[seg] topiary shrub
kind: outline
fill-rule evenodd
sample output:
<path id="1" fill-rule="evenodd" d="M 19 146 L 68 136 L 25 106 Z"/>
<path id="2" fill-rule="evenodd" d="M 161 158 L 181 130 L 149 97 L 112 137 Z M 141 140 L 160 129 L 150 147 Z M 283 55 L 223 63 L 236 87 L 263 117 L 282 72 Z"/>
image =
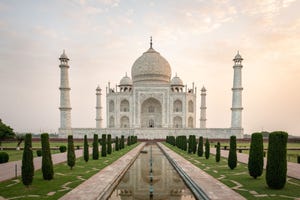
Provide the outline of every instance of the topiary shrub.
<path id="1" fill-rule="evenodd" d="M 195 154 L 197 147 L 196 139 L 195 135 L 190 135 L 189 138 L 189 140 L 188 153 L 192 153 Z"/>
<path id="2" fill-rule="evenodd" d="M 61 153 L 66 152 L 67 148 L 67 147 L 63 145 L 59 147 L 59 149 Z"/>
<path id="3" fill-rule="evenodd" d="M 208 159 L 209 159 L 210 153 L 210 144 L 208 139 L 206 139 L 205 146 L 205 158 Z"/>
<path id="4" fill-rule="evenodd" d="M 98 139 L 98 135 L 96 134 L 94 134 L 93 141 L 93 152 L 92 154 L 93 160 L 98 160 L 99 158 L 99 150 Z"/>
<path id="5" fill-rule="evenodd" d="M 42 135 L 41 133 L 41 137 L 42 155 L 42 171 L 44 180 L 49 180 L 53 179 L 54 175 L 52 159 L 51 154 L 49 140 L 49 136 L 47 133 L 43 133 Z"/>
<path id="6" fill-rule="evenodd" d="M 0 163 L 4 163 L 8 162 L 9 158 L 9 156 L 7 152 L 0 152 Z"/>
<path id="7" fill-rule="evenodd" d="M 273 132 L 269 134 L 268 152 L 267 155 L 266 177 L 266 181 L 268 186 L 273 189 L 280 189 L 284 187 L 286 182 L 287 166 L 287 148 L 286 150 L 287 144 L 288 134 L 285 132 L 277 131 L 279 132 Z"/>
<path id="8" fill-rule="evenodd" d="M 84 147 L 83 152 L 84 150 L 83 155 L 84 153 L 84 158 L 85 162 L 88 162 L 89 158 L 89 147 L 87 137 L 87 135 L 85 135 L 84 138 Z"/>
<path id="9" fill-rule="evenodd" d="M 297 163 L 300 164 L 300 155 L 297 155 Z"/>
<path id="10" fill-rule="evenodd" d="M 111 138 L 111 134 L 108 134 L 107 143 L 107 154 L 111 154 L 112 152 L 112 145 Z"/>
<path id="11" fill-rule="evenodd" d="M 32 135 L 30 134 L 26 134 L 25 137 L 24 147 L 22 161 L 21 173 L 22 179 L 22 183 L 27 187 L 32 184 L 34 173 L 33 155 L 32 148 Z"/>
<path id="12" fill-rule="evenodd" d="M 119 149 L 124 149 L 125 145 L 125 142 L 124 135 L 121 135 L 120 144 Z"/>
<path id="13" fill-rule="evenodd" d="M 129 135 L 127 138 L 127 146 L 130 146 L 131 144 L 131 139 Z"/>
<path id="14" fill-rule="evenodd" d="M 263 161 L 264 155 L 263 141 L 263 137 L 262 133 L 253 133 L 251 136 L 251 140 L 249 156 L 248 163 L 248 169 L 250 176 L 254 177 L 256 179 L 257 177 L 261 176 L 263 172 L 263 168 L 264 160 Z"/>
<path id="15" fill-rule="evenodd" d="M 42 155 L 42 149 L 41 151 L 40 149 L 36 151 L 38 157 L 41 157 Z"/>
<path id="16" fill-rule="evenodd" d="M 220 147 L 220 142 L 218 142 L 216 146 L 216 158 L 215 156 L 216 162 L 218 162 L 220 161 L 221 154 Z"/>
<path id="17" fill-rule="evenodd" d="M 106 144 L 107 146 L 106 139 L 106 134 L 102 134 L 102 141 L 101 148 L 102 146 L 101 151 L 101 155 L 102 157 L 106 157 L 107 153 L 107 151 Z"/>
<path id="18" fill-rule="evenodd" d="M 68 137 L 68 144 L 67 159 L 67 163 L 71 170 L 72 170 L 75 165 L 76 158 L 75 153 L 74 146 L 73 137 L 74 136 L 70 135 Z"/>
<path id="19" fill-rule="evenodd" d="M 236 136 L 231 136 L 230 139 L 230 146 L 228 160 L 228 165 L 230 169 L 234 169 L 237 165 L 237 160 L 236 145 Z"/>
<path id="20" fill-rule="evenodd" d="M 203 138 L 204 137 L 200 136 L 199 140 L 197 153 L 199 157 L 202 157 L 203 155 Z"/>
<path id="21" fill-rule="evenodd" d="M 119 151 L 119 140 L 118 136 L 116 136 L 115 143 L 115 150 L 118 151 Z"/>

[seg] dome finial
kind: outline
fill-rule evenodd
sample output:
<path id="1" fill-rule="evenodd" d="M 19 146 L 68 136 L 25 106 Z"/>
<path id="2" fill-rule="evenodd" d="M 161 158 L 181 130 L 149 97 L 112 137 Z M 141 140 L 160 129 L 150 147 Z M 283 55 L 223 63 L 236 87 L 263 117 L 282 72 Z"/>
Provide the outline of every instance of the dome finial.
<path id="1" fill-rule="evenodd" d="M 152 40 L 152 35 L 150 38 L 150 49 L 152 49 L 152 43 L 153 45 Z"/>

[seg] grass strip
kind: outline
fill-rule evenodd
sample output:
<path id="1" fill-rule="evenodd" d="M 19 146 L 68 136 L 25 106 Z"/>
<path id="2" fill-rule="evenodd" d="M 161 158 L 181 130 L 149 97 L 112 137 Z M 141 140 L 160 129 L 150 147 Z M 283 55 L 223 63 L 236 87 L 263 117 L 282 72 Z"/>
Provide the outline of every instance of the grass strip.
<path id="1" fill-rule="evenodd" d="M 227 163 L 227 159 L 221 158 L 220 162 L 216 164 L 215 156 L 211 154 L 209 159 L 205 159 L 205 157 L 198 157 L 197 154 L 190 154 L 175 147 L 166 143 L 162 143 L 172 150 L 182 156 L 196 166 L 220 181 L 243 196 L 247 199 L 273 199 L 271 200 L 295 199 L 300 198 L 300 180 L 295 179 L 287 177 L 287 182 L 284 188 L 280 190 L 276 190 L 268 188 L 265 179 L 265 169 L 262 176 L 256 179 L 252 178 L 249 174 L 247 165 L 242 163 L 238 163 L 237 167 L 233 170 L 229 169 Z"/>
<path id="2" fill-rule="evenodd" d="M 28 189 L 23 185 L 21 181 L 21 177 L 17 177 L 19 178 L 6 181 L 0 183 L 0 197 L 18 199 L 57 199 L 59 198 L 98 172 L 105 167 L 109 165 L 122 156 L 137 146 L 139 143 L 132 145 L 127 147 L 119 151 L 114 151 L 110 156 L 104 157 L 100 157 L 99 160 L 94 160 L 90 159 L 87 163 L 84 161 L 83 157 L 76 159 L 76 164 L 72 171 L 68 166 L 66 162 L 60 164 L 54 165 L 54 179 L 50 181 L 43 180 L 41 170 L 35 171 L 35 175 L 34 178 L 33 183 Z"/>

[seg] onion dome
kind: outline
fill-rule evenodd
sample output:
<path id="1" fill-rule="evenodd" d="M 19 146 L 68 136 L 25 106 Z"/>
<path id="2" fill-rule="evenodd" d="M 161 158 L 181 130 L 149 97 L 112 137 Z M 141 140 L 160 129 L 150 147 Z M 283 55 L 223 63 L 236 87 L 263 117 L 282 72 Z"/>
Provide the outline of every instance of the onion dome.
<path id="1" fill-rule="evenodd" d="M 175 77 L 172 78 L 171 83 L 172 86 L 183 86 L 183 81 L 179 78 L 181 77 L 176 76 L 178 75 L 176 73 Z"/>
<path id="2" fill-rule="evenodd" d="M 127 86 L 132 85 L 132 82 L 131 78 L 127 76 L 127 72 L 126 74 L 120 81 L 120 86 Z"/>
<path id="3" fill-rule="evenodd" d="M 133 83 L 145 83 L 150 84 L 155 83 L 153 84 L 160 83 L 170 83 L 171 73 L 171 69 L 170 65 L 166 59 L 160 55 L 160 53 L 156 51 L 152 48 L 152 41 L 151 39 L 150 47 L 147 51 L 142 54 L 134 63 L 131 69 L 131 74 L 133 79 Z"/>

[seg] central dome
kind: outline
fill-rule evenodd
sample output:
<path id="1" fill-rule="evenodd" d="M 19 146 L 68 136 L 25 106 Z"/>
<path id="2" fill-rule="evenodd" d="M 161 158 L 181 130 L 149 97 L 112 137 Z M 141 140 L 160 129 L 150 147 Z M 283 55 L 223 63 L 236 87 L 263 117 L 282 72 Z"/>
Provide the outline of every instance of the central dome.
<path id="1" fill-rule="evenodd" d="M 134 63 L 131 70 L 131 74 L 133 79 L 133 83 L 145 83 L 149 84 L 154 83 L 170 83 L 171 72 L 171 68 L 170 65 L 167 60 L 151 47 L 148 51 L 144 52 L 143 55 L 138 58 Z"/>

